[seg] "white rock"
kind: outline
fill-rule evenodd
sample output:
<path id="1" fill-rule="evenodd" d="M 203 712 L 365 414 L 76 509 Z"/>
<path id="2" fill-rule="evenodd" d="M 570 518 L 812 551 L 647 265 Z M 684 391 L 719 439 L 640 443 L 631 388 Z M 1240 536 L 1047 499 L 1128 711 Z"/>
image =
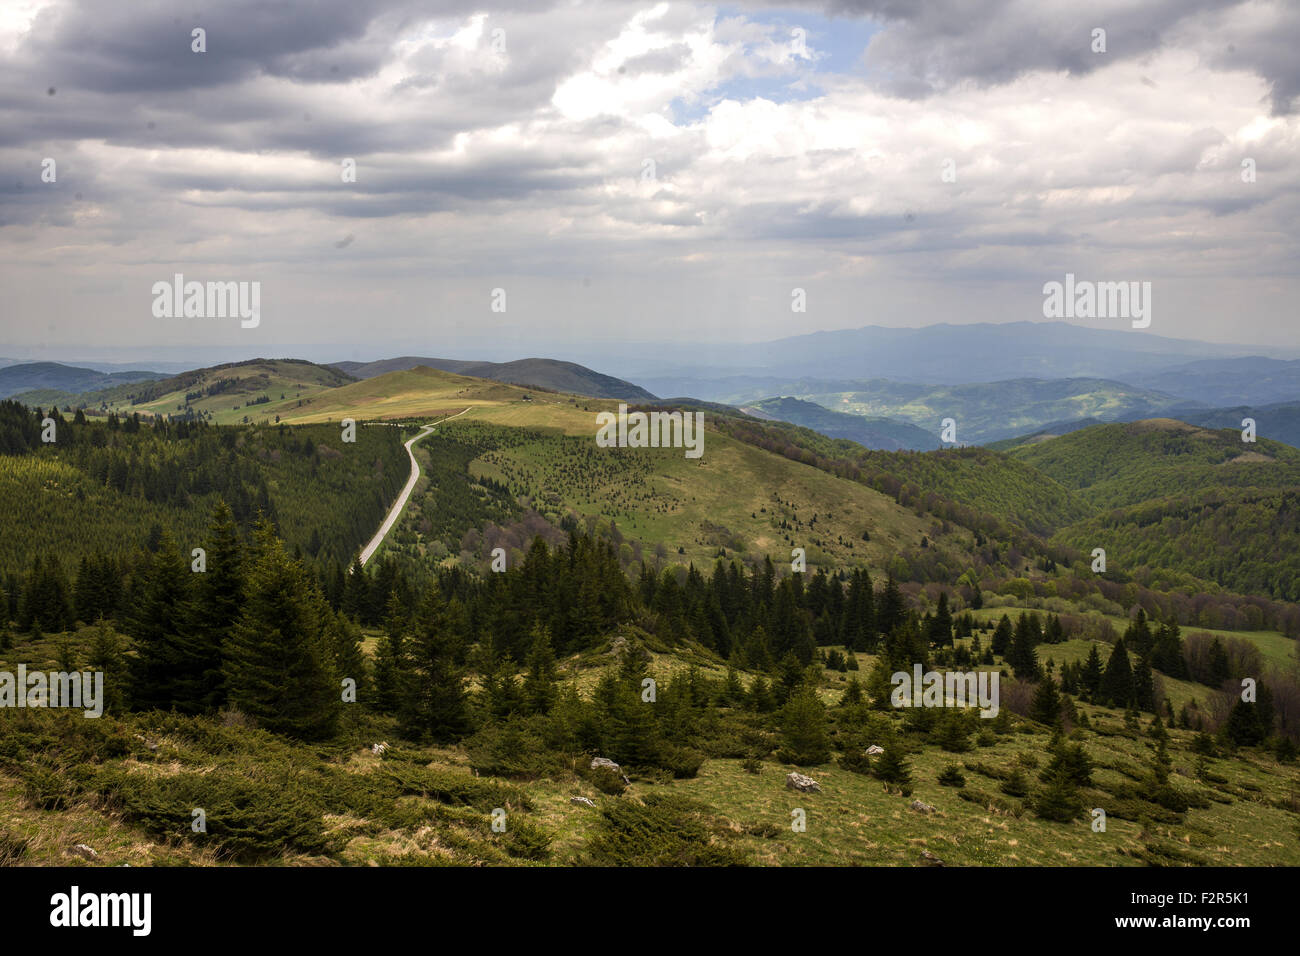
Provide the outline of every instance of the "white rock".
<path id="1" fill-rule="evenodd" d="M 791 772 L 787 775 L 786 782 L 787 789 L 796 790 L 802 792 L 821 792 L 820 785 L 813 779 L 797 772 Z"/>
<path id="2" fill-rule="evenodd" d="M 87 860 L 97 860 L 100 856 L 94 849 L 85 844 L 77 844 L 70 848 L 69 853 Z"/>

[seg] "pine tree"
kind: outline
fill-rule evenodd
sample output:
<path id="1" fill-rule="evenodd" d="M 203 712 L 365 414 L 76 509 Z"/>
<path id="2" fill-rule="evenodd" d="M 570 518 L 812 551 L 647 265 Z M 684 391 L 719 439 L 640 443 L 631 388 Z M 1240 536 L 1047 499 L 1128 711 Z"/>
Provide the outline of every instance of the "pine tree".
<path id="1" fill-rule="evenodd" d="M 935 733 L 935 740 L 944 751 L 958 753 L 968 752 L 971 748 L 970 739 L 971 730 L 966 715 L 957 709 L 945 711 Z"/>
<path id="2" fill-rule="evenodd" d="M 1080 683 L 1089 701 L 1096 701 L 1101 685 L 1103 674 L 1103 669 L 1097 645 L 1093 643 L 1081 673 Z"/>
<path id="3" fill-rule="evenodd" d="M 991 642 L 991 649 L 993 654 L 1005 658 L 1011 648 L 1013 635 L 1012 625 L 1008 615 L 1004 614 L 999 621 L 995 629 Z"/>
<path id="4" fill-rule="evenodd" d="M 905 789 L 910 788 L 913 778 L 910 763 L 896 740 L 890 739 L 883 746 L 884 751 L 873 764 L 872 771 L 876 777 L 887 784 L 899 785 Z"/>
<path id="5" fill-rule="evenodd" d="M 1056 682 L 1048 675 L 1039 684 L 1032 699 L 1029 714 L 1030 719 L 1051 727 L 1057 727 L 1060 723 L 1061 701 Z"/>
<path id="6" fill-rule="evenodd" d="M 1007 658 L 1012 667 L 1017 680 L 1037 681 L 1041 673 L 1037 659 L 1035 647 L 1039 637 L 1036 620 L 1022 613 L 1016 626 L 1013 642 Z"/>
<path id="7" fill-rule="evenodd" d="M 223 674 L 224 647 L 231 628 L 240 613 L 243 587 L 243 558 L 242 547 L 231 510 L 224 501 L 219 501 L 214 510 L 208 536 L 205 573 L 196 576 L 197 589 L 191 626 L 195 634 L 201 679 L 201 699 L 205 708 L 215 709 L 223 705 L 226 698 Z"/>
<path id="8" fill-rule="evenodd" d="M 1209 672 L 1207 682 L 1208 686 L 1218 688 L 1231 677 L 1229 659 L 1220 639 L 1216 636 L 1212 640 L 1209 651 Z"/>
<path id="9" fill-rule="evenodd" d="M 951 646 L 954 642 L 952 630 L 952 617 L 950 612 L 948 598 L 946 592 L 941 592 L 939 598 L 936 612 L 930 623 L 928 637 L 930 643 L 937 647 Z"/>
<path id="10" fill-rule="evenodd" d="M 331 651 L 326 630 L 328 609 L 322 594 L 301 564 L 291 559 L 268 521 L 263 520 L 255 531 L 253 556 L 245 578 L 243 610 L 229 634 L 223 671 L 230 703 L 273 732 L 306 739 L 320 739 L 331 735 L 338 719 L 342 692 L 332 668 Z"/>
<path id="11" fill-rule="evenodd" d="M 409 650 L 411 669 L 398 712 L 403 732 L 416 739 L 431 739 L 437 742 L 452 742 L 465 734 L 469 727 L 469 715 L 462 671 L 456 662 L 465 642 L 468 623 L 458 598 L 446 599 L 435 584 L 429 591 L 417 615 Z"/>
<path id="12" fill-rule="evenodd" d="M 1098 701 L 1113 707 L 1128 707 L 1135 698 L 1135 689 L 1131 664 L 1123 638 L 1119 638 L 1114 646 L 1101 680 L 1097 697 Z"/>
<path id="13" fill-rule="evenodd" d="M 125 658 L 120 638 L 102 615 L 96 623 L 96 629 L 88 661 L 90 669 L 104 673 L 104 707 L 106 712 L 118 712 L 125 704 L 125 691 L 128 681 Z"/>
<path id="14" fill-rule="evenodd" d="M 1124 639 L 1127 646 L 1140 656 L 1150 656 L 1153 645 L 1153 639 L 1145 611 L 1140 607 L 1135 616 L 1126 629 Z"/>
<path id="15" fill-rule="evenodd" d="M 806 687 L 791 696 L 782 711 L 781 726 L 785 746 L 777 755 L 782 762 L 805 766 L 824 763 L 830 759 L 830 741 L 827 728 L 825 708 L 812 687 Z"/>
<path id="16" fill-rule="evenodd" d="M 1179 628 L 1176 622 L 1171 621 L 1161 625 L 1157 634 L 1152 655 L 1152 666 L 1168 676 L 1178 679 L 1187 679 L 1189 675 Z"/>
<path id="17" fill-rule="evenodd" d="M 1157 705 L 1153 672 L 1148 658 L 1144 656 L 1139 656 L 1133 670 L 1134 704 L 1141 710 L 1153 713 L 1157 711 Z"/>
<path id="18" fill-rule="evenodd" d="M 1253 746 L 1261 743 L 1266 739 L 1268 732 L 1260 719 L 1257 704 L 1238 699 L 1231 710 L 1222 732 L 1224 737 L 1237 746 Z"/>
<path id="19" fill-rule="evenodd" d="M 1050 776 L 1046 784 L 1033 801 L 1034 811 L 1040 818 L 1056 822 L 1067 823 L 1077 818 L 1085 809 L 1078 789 L 1064 774 Z"/>
<path id="20" fill-rule="evenodd" d="M 545 714 L 551 711 L 558 697 L 555 656 L 552 648 L 549 629 L 541 625 L 535 625 L 532 631 L 532 646 L 528 660 L 528 672 L 523 685 L 523 693 L 526 709 L 532 714 Z"/>
<path id="21" fill-rule="evenodd" d="M 728 665 L 722 685 L 719 691 L 719 699 L 722 704 L 728 706 L 734 706 L 742 702 L 746 693 L 734 666 Z"/>
<path id="22" fill-rule="evenodd" d="M 888 635 L 904 623 L 906 615 L 906 607 L 900 590 L 892 574 L 889 574 L 883 592 L 875 603 L 877 608 L 876 627 L 879 632 Z"/>
<path id="23" fill-rule="evenodd" d="M 161 535 L 158 547 L 141 570 L 139 584 L 135 591 L 135 611 L 128 625 L 128 632 L 135 641 L 137 656 L 131 664 L 131 699 L 137 709 L 177 709 L 186 713 L 198 713 L 204 709 L 204 677 L 207 661 L 203 642 L 193 633 L 192 574 L 170 533 Z"/>

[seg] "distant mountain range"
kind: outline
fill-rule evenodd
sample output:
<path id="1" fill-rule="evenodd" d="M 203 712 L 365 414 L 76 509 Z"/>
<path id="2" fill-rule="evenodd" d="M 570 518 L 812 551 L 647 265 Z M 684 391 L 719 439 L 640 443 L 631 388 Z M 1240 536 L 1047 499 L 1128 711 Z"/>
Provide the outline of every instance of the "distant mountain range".
<path id="1" fill-rule="evenodd" d="M 53 362 L 18 363 L 0 368 L 0 398 L 6 398 L 34 390 L 47 390 L 65 393 L 81 393 L 126 384 L 164 379 L 166 375 L 158 372 L 139 370 L 118 371 L 107 373 L 84 367 L 71 366 Z"/>
<path id="2" fill-rule="evenodd" d="M 1122 381 L 1186 398 L 1204 406 L 1266 405 L 1300 400 L 1300 360 L 1289 361 L 1257 356 L 1203 360 L 1134 376 L 1116 376 Z"/>
<path id="3" fill-rule="evenodd" d="M 661 394 L 691 394 L 711 401 L 778 381 L 803 378 L 864 380 L 878 378 L 910 383 L 975 383 L 1030 378 L 1104 378 L 1183 396 L 1171 383 L 1190 388 L 1198 376 L 1220 376 L 1228 390 L 1233 382 L 1248 384 L 1268 362 L 1270 387 L 1289 389 L 1295 370 L 1278 367 L 1300 363 L 1258 358 L 1259 348 L 1174 339 L 1130 329 L 1094 329 L 1061 322 L 1014 322 L 959 325 L 939 324 L 916 328 L 867 327 L 799 335 L 766 343 L 692 346 L 689 364 L 681 360 L 679 350 L 651 345 L 630 354 L 600 354 L 600 365 Z M 1263 404 L 1300 396 L 1294 388 L 1287 395 L 1247 393 L 1227 401 Z M 1209 363 L 1188 375 L 1179 369 L 1201 362 Z M 1280 359 L 1300 359 L 1300 348 Z M 573 353 L 579 360 L 590 361 L 586 352 Z"/>
<path id="4" fill-rule="evenodd" d="M 403 371 L 419 366 L 423 366 L 467 376 L 599 398 L 615 398 L 639 401 L 655 401 L 656 396 L 639 386 L 574 363 L 550 359 L 532 358 L 501 363 L 406 356 L 364 363 L 347 361 L 329 365 L 360 380 L 395 371 Z"/>

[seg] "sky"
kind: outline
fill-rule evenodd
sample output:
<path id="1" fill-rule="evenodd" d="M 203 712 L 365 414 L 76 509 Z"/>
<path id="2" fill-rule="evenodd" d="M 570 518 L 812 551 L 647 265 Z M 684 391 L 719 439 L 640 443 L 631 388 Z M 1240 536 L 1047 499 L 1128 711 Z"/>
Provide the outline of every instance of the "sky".
<path id="1" fill-rule="evenodd" d="M 495 3 L 317 0 L 107 4 L 78 0 L 3 0 L 0 20 L 0 357 L 137 358 L 296 355 L 323 360 L 414 354 L 505 359 L 601 344 L 757 342 L 831 328 L 1043 320 L 1044 284 L 1065 279 L 1151 282 L 1151 335 L 1296 348 L 1300 164 L 1300 4 L 1286 2 L 967 0 L 727 4 L 596 2 Z M 188 282 L 259 282 L 261 309 L 256 328 L 233 318 L 157 316 L 153 287 L 180 272 Z M 1127 320 L 1106 317 L 1076 323 L 1125 329 Z"/>

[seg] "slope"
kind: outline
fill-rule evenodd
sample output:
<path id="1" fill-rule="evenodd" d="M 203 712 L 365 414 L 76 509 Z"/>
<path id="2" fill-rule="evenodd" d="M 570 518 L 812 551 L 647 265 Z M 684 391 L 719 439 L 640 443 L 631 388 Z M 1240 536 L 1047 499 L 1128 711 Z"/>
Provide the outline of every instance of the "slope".
<path id="1" fill-rule="evenodd" d="M 218 424 L 273 422 L 285 411 L 297 408 L 304 398 L 351 382 L 352 378 L 339 370 L 296 359 L 256 359 L 192 370 L 147 384 L 125 385 L 77 397 L 73 404 L 100 413 L 164 415 L 182 419 L 199 418 Z"/>
<path id="2" fill-rule="evenodd" d="M 868 448 L 884 450 L 931 450 L 939 448 L 941 444 L 936 435 L 912 424 L 881 417 L 868 417 L 833 411 L 815 403 L 787 397 L 766 399 L 741 407 L 742 411 L 760 418 L 776 419 L 810 428 L 830 437 L 849 439 Z"/>
<path id="3" fill-rule="evenodd" d="M 0 369 L 0 398 L 15 396 L 25 392 L 40 391 L 53 397 L 46 397 L 47 404 L 63 397 L 124 384 L 159 380 L 167 377 L 160 373 L 141 370 L 128 370 L 105 373 L 90 369 L 53 362 L 33 362 L 11 365 Z"/>
<path id="4" fill-rule="evenodd" d="M 454 360 L 406 356 L 367 363 L 349 362 L 335 363 L 331 366 L 357 378 L 364 379 L 394 371 L 400 371 L 422 366 L 463 375 L 579 395 L 641 401 L 654 400 L 655 396 L 640 387 L 612 376 L 602 374 L 575 363 L 541 358 L 530 358 L 503 363 L 463 360 Z"/>

